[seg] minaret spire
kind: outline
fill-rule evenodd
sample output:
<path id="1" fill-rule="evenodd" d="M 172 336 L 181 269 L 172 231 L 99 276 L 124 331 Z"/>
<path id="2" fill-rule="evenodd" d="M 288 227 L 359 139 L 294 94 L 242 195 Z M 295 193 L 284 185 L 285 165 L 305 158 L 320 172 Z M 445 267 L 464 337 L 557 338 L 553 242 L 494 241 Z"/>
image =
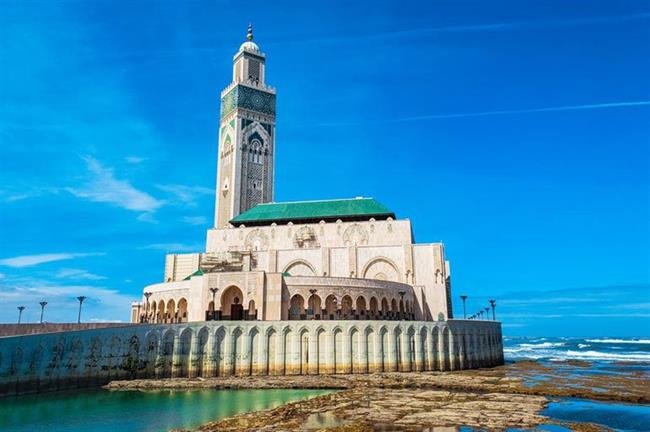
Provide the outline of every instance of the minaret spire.
<path id="1" fill-rule="evenodd" d="M 253 39 L 253 28 L 252 23 L 249 23 L 247 34 L 247 39 L 248 41 L 252 41 Z"/>

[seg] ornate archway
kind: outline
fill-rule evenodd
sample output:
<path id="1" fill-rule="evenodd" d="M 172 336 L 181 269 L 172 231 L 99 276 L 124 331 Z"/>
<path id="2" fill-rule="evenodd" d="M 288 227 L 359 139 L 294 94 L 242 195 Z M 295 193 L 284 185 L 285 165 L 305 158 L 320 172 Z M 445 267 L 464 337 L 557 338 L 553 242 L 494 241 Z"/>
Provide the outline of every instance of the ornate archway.
<path id="1" fill-rule="evenodd" d="M 289 320 L 301 320 L 305 315 L 304 299 L 300 294 L 296 294 L 290 299 L 289 312 Z"/>
<path id="2" fill-rule="evenodd" d="M 230 286 L 221 294 L 221 313 L 222 319 L 229 320 L 244 320 L 243 307 L 243 292 L 236 286 Z"/>

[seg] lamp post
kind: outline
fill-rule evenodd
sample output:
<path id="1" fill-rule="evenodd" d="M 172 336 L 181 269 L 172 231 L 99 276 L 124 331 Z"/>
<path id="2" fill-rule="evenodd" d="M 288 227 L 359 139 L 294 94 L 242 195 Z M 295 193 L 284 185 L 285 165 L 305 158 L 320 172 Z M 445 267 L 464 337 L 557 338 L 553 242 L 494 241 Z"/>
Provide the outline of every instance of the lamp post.
<path id="1" fill-rule="evenodd" d="M 136 322 L 138 323 L 142 323 L 143 321 L 142 317 L 140 313 L 141 307 L 141 302 L 138 301 L 137 304 L 137 312 L 136 316 L 137 320 Z"/>
<path id="2" fill-rule="evenodd" d="M 41 301 L 39 303 L 41 307 L 40 321 L 41 325 L 43 322 L 43 318 L 44 310 L 45 306 L 49 303 L 46 301 Z"/>
<path id="3" fill-rule="evenodd" d="M 80 322 L 81 314 L 81 310 L 83 301 L 88 297 L 85 296 L 78 296 L 77 299 L 79 302 L 78 320 L 78 325 Z"/>
<path id="4" fill-rule="evenodd" d="M 18 306 L 17 308 L 19 311 L 18 324 L 22 323 L 21 322 L 21 319 L 22 313 L 25 308 L 25 306 Z"/>
<path id="5" fill-rule="evenodd" d="M 464 294 L 460 296 L 462 300 L 463 304 L 463 311 L 464 319 L 467 319 L 466 312 L 466 300 L 468 296 L 465 294 Z"/>
<path id="6" fill-rule="evenodd" d="M 482 320 L 483 312 L 482 308 L 478 313 L 478 319 L 481 320 Z"/>
<path id="7" fill-rule="evenodd" d="M 489 312 L 490 308 L 489 307 L 485 307 L 484 311 L 485 309 L 486 320 L 489 320 Z"/>
<path id="8" fill-rule="evenodd" d="M 150 311 L 149 302 L 149 297 L 153 294 L 150 292 L 144 292 L 144 295 L 146 299 L 145 312 L 145 320 L 144 320 L 147 324 L 149 321 L 149 309 Z"/>
<path id="9" fill-rule="evenodd" d="M 212 294 L 212 302 L 213 306 L 212 315 L 211 319 L 214 320 L 215 318 L 216 307 L 215 298 L 217 291 L 218 293 L 219 288 L 217 287 L 212 287 L 210 288 L 209 288 Z"/>
<path id="10" fill-rule="evenodd" d="M 496 320 L 495 316 L 495 312 L 496 300 L 494 299 L 490 299 L 489 302 L 491 306 L 492 310 L 493 319 L 494 321 Z"/>

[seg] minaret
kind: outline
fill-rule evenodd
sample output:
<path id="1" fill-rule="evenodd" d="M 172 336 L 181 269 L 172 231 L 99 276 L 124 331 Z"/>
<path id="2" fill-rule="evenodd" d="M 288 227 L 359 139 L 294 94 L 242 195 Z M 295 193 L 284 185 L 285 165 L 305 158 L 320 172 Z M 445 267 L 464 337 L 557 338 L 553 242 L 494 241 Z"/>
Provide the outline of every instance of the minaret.
<path id="1" fill-rule="evenodd" d="M 221 104 L 215 221 L 215 227 L 222 228 L 234 217 L 258 204 L 273 201 L 273 195 L 275 124 L 275 105 L 276 93 L 274 89 L 265 85 L 265 56 L 253 40 L 253 26 L 249 24 L 247 38 L 233 58 L 233 82 L 221 92 Z"/>

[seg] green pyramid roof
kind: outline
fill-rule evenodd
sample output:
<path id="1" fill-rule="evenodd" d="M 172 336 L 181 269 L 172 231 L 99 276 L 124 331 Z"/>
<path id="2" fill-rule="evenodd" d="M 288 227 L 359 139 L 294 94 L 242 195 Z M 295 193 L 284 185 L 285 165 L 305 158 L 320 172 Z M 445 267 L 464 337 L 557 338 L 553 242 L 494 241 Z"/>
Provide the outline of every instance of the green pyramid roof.
<path id="1" fill-rule="evenodd" d="M 385 219 L 389 217 L 395 218 L 394 213 L 373 198 L 355 198 L 349 199 L 271 203 L 259 204 L 229 221 L 235 226 L 243 224 L 247 226 L 262 225 L 268 225 L 274 222 L 278 224 L 292 222 L 308 223 L 323 220 L 327 222 L 339 219 L 344 221 L 376 219 Z"/>

